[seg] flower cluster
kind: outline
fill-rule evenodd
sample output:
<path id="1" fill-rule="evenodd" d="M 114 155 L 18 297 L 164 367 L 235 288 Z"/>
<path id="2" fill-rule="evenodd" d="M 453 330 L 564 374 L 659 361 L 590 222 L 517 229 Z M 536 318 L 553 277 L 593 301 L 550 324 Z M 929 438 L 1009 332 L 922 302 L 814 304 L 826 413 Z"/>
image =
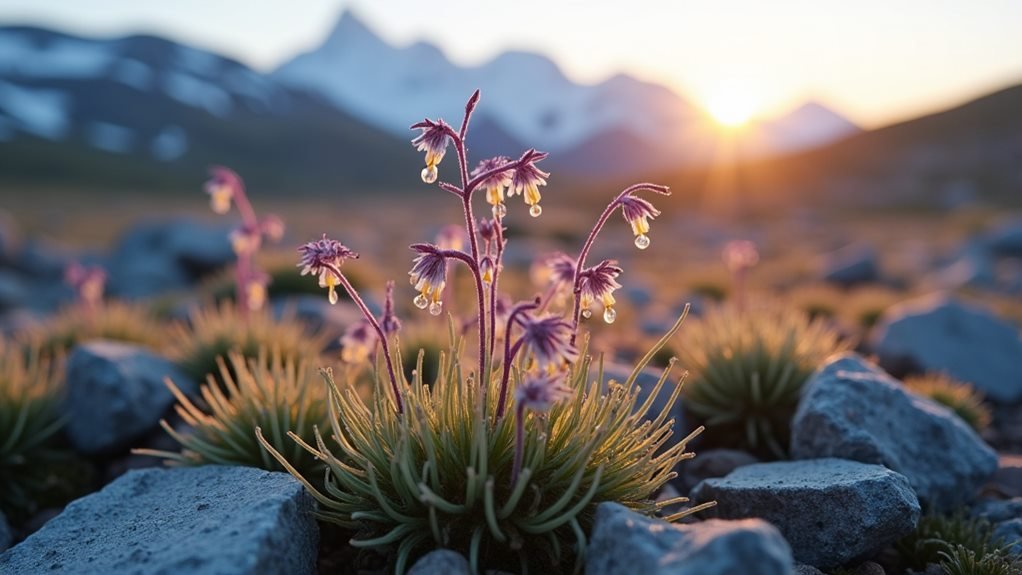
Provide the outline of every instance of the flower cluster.
<path id="1" fill-rule="evenodd" d="M 590 268 L 584 265 L 597 235 L 618 208 L 635 236 L 635 246 L 645 250 L 649 245 L 650 221 L 661 215 L 651 202 L 636 195 L 643 190 L 666 196 L 670 193 L 667 187 L 640 183 L 624 190 L 609 204 L 590 233 L 577 259 L 559 253 L 545 260 L 550 290 L 538 303 L 508 307 L 498 289 L 505 243 L 502 220 L 507 214 L 506 197 L 521 195 L 533 218 L 542 214 L 540 189 L 551 175 L 537 166 L 548 154 L 530 148 L 515 160 L 502 155 L 482 160 L 469 172 L 465 141 L 469 122 L 479 98 L 478 91 L 469 99 L 460 131 L 441 120 L 424 119 L 410 127 L 419 132 L 411 144 L 426 155 L 422 181 L 437 184 L 437 168 L 451 146 L 455 150 L 461 174 L 461 186 L 440 181 L 438 186 L 462 199 L 465 227 L 445 226 L 433 244 L 419 243 L 410 246 L 416 255 L 408 275 L 416 294 L 412 303 L 435 316 L 443 312 L 443 294 L 448 282 L 448 266 L 452 259 L 466 264 L 472 272 L 478 303 L 477 323 L 479 352 L 478 377 L 482 378 L 496 359 L 495 346 L 498 336 L 505 341 L 505 354 L 500 360 L 505 381 L 515 356 L 522 351 L 546 377 L 554 377 L 557 372 L 579 359 L 575 343 L 580 318 L 590 318 L 593 303 L 602 305 L 604 322 L 613 323 L 617 316 L 614 291 L 621 287 L 616 278 L 623 272 L 614 260 L 604 260 Z M 337 302 L 336 287 L 345 281 L 340 267 L 344 260 L 357 256 L 342 244 L 325 236 L 300 248 L 302 274 L 317 274 L 321 286 L 327 288 L 331 302 Z M 345 336 L 346 355 L 353 360 L 365 359 L 377 340 L 385 340 L 384 331 L 391 332 L 387 312 L 380 330 L 369 329 L 379 323 L 367 312 L 367 324 L 353 326 Z M 545 311 L 558 290 L 571 285 L 575 309 L 568 319 Z M 473 213 L 473 193 L 482 190 L 494 217 L 477 220 Z M 220 179 L 208 189 L 218 203 L 223 189 L 240 188 L 240 181 L 219 172 Z M 506 391 L 503 383 L 498 410 L 502 416 Z M 236 190 L 231 196 L 239 202 Z"/>
<path id="2" fill-rule="evenodd" d="M 329 469 L 324 492 L 316 489 L 289 465 L 278 449 L 257 429 L 261 444 L 299 480 L 303 480 L 320 503 L 321 517 L 366 535 L 352 540 L 352 545 L 396 547 L 398 572 L 432 540 L 467 553 L 473 571 L 482 571 L 478 559 L 506 568 L 508 553 L 521 561 L 514 565 L 558 566 L 563 555 L 584 559 L 588 522 L 600 500 L 615 500 L 653 516 L 662 508 L 651 496 L 671 478 L 676 465 L 689 457 L 684 446 L 697 432 L 673 446 L 665 444 L 673 424 L 667 417 L 680 392 L 675 388 L 660 414 L 647 422 L 647 408 L 666 380 L 666 374 L 641 406 L 634 376 L 621 384 L 591 380 L 593 360 L 576 341 L 579 321 L 592 316 L 592 306 L 602 305 L 604 322 L 613 323 L 617 316 L 615 294 L 622 271 L 615 260 L 603 259 L 591 267 L 587 261 L 598 236 L 618 208 L 631 228 L 639 250 L 649 247 L 650 223 L 661 214 L 640 192 L 669 195 L 667 187 L 642 183 L 622 190 L 606 207 L 575 257 L 559 252 L 536 262 L 544 294 L 517 302 L 500 289 L 507 242 L 504 224 L 511 198 L 519 194 L 532 218 L 543 214 L 541 190 L 551 176 L 539 166 L 548 154 L 531 148 L 518 156 L 494 156 L 469 165 L 465 139 L 479 93 L 469 99 L 459 128 L 429 117 L 411 127 L 419 132 L 411 144 L 426 156 L 420 179 L 459 198 L 465 225 L 443 227 L 432 243 L 415 243 L 409 276 L 415 306 L 436 317 L 444 313 L 446 297 L 452 343 L 448 354 L 438 352 L 434 376 L 424 377 L 422 352 L 410 371 L 401 352 L 389 350 L 401 325 L 393 311 L 393 283 L 388 283 L 381 317 L 377 319 L 345 276 L 341 265 L 358 255 L 327 235 L 298 248 L 300 274 L 317 276 L 332 303 L 342 287 L 360 309 L 364 320 L 349 327 L 341 338 L 341 360 L 354 365 L 370 361 L 378 348 L 386 364 L 392 411 L 380 390 L 368 404 L 358 394 L 337 388 L 329 369 L 322 372 L 330 394 L 331 429 L 311 442 L 294 438 Z M 458 265 L 469 271 L 476 301 L 471 313 L 462 314 L 448 288 Z M 439 182 L 437 166 L 450 152 L 457 157 L 460 183 Z M 477 363 L 465 374 L 464 339 L 477 343 Z M 636 368 L 636 374 L 681 326 L 681 319 Z M 480 220 L 475 213 L 475 192 L 482 192 L 488 213 Z M 404 364 L 400 373 L 392 368 L 395 360 Z M 573 535 L 576 545 L 561 545 Z M 534 495 L 543 491 L 539 506 Z"/>
<path id="3" fill-rule="evenodd" d="M 260 310 L 265 306 L 270 276 L 255 266 L 254 259 L 262 244 L 264 238 L 277 243 L 284 237 L 285 229 L 283 221 L 275 215 L 258 218 L 248 199 L 242 179 L 234 172 L 227 168 L 218 166 L 211 169 L 211 177 L 204 187 L 210 197 L 211 207 L 214 212 L 222 215 L 228 213 L 232 205 L 236 205 L 241 216 L 241 224 L 228 235 L 232 248 L 237 258 L 235 273 L 236 293 L 236 303 L 243 313 Z"/>

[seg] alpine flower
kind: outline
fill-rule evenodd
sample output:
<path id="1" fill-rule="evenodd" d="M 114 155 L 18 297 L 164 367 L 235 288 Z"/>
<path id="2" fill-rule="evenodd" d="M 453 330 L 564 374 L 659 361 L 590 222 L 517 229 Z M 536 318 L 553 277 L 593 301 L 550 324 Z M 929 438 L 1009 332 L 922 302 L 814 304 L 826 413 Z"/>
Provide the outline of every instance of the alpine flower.
<path id="1" fill-rule="evenodd" d="M 442 311 L 441 295 L 446 285 L 447 261 L 436 246 L 428 244 L 415 244 L 411 248 L 420 254 L 414 260 L 412 269 L 409 273 L 411 283 L 419 294 L 414 298 L 413 302 L 418 308 L 423 309 L 429 308 L 430 315 L 439 315 Z"/>
<path id="2" fill-rule="evenodd" d="M 622 286 L 615 280 L 623 270 L 617 266 L 615 260 L 605 260 L 595 266 L 582 270 L 579 280 L 580 298 L 580 304 L 583 316 L 587 318 L 591 316 L 590 307 L 594 301 L 599 300 L 604 308 L 603 318 L 606 323 L 612 323 L 616 320 L 615 299 L 612 293 Z"/>
<path id="3" fill-rule="evenodd" d="M 319 276 L 319 286 L 328 289 L 328 297 L 331 304 L 336 304 L 339 299 L 335 288 L 339 283 L 339 279 L 335 275 L 332 269 L 339 268 L 346 259 L 358 259 L 358 254 L 349 249 L 339 242 L 329 238 L 324 233 L 320 240 L 306 243 L 298 248 L 300 260 L 297 265 L 301 270 L 301 276 L 310 274 Z"/>
<path id="4" fill-rule="evenodd" d="M 425 152 L 425 167 L 420 174 L 424 183 L 435 183 L 438 177 L 437 167 L 443 158 L 450 140 L 449 133 L 451 129 L 443 120 L 433 121 L 427 118 L 422 122 L 412 125 L 410 129 L 420 129 L 422 133 L 411 141 L 418 151 Z"/>
<path id="5" fill-rule="evenodd" d="M 522 194 L 526 205 L 530 205 L 530 215 L 534 217 L 541 215 L 542 209 L 539 205 L 541 195 L 538 188 L 545 185 L 550 174 L 537 168 L 534 164 L 548 157 L 546 153 L 530 149 L 524 153 L 518 162 L 519 164 L 513 171 L 508 195 Z"/>
<path id="6" fill-rule="evenodd" d="M 632 195 L 624 195 L 619 201 L 621 205 L 623 217 L 630 225 L 635 236 L 635 246 L 640 249 L 646 249 L 651 244 L 648 235 L 650 229 L 649 220 L 659 216 L 660 212 L 648 200 Z"/>

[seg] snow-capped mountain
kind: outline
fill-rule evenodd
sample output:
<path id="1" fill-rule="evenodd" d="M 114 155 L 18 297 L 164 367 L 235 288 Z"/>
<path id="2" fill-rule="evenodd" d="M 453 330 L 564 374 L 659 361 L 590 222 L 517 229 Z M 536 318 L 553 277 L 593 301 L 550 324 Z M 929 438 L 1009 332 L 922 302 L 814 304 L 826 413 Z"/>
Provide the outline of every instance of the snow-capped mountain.
<path id="1" fill-rule="evenodd" d="M 699 114 L 682 98 L 662 86 L 619 75 L 595 85 L 581 85 L 568 79 L 553 61 L 541 55 L 523 52 L 506 52 L 477 67 L 460 67 L 450 62 L 436 46 L 421 42 L 404 47 L 392 47 L 378 37 L 351 12 L 345 12 L 322 45 L 283 64 L 272 76 L 290 86 L 319 92 L 341 107 L 395 134 L 406 135 L 410 124 L 421 119 L 425 112 L 452 122 L 459 121 L 465 98 L 477 88 L 481 89 L 487 104 L 479 112 L 489 116 L 493 122 L 522 144 L 554 151 L 568 150 L 601 133 L 623 128 L 645 139 L 662 139 L 670 134 L 672 140 L 698 120 Z"/>
<path id="2" fill-rule="evenodd" d="M 458 121 L 465 97 L 477 88 L 481 88 L 487 105 L 478 113 L 487 115 L 493 126 L 525 145 L 564 154 L 569 165 L 584 163 L 590 150 L 606 157 L 616 145 L 602 140 L 612 137 L 622 139 L 621 146 L 630 146 L 630 155 L 642 165 L 625 165 L 632 170 L 704 161 L 716 132 L 706 115 L 668 88 L 620 74 L 592 86 L 573 82 L 546 56 L 522 52 L 506 52 L 477 67 L 458 67 L 435 46 L 422 42 L 394 48 L 372 32 L 360 19 L 349 11 L 343 14 L 330 34 L 319 47 L 290 59 L 273 72 L 273 77 L 287 85 L 320 93 L 340 107 L 396 135 L 407 136 L 408 126 L 425 115 Z M 826 143 L 859 130 L 850 121 L 818 104 L 809 104 L 789 115 L 755 126 L 754 145 L 746 146 L 746 153 L 788 152 Z M 653 153 L 635 154 L 632 144 L 644 141 Z M 603 170 L 610 166 L 598 163 Z"/>
<path id="3" fill-rule="evenodd" d="M 758 123 L 754 128 L 754 136 L 750 138 L 750 152 L 769 153 L 778 153 L 796 151 L 820 146 L 859 132 L 860 128 L 845 117 L 817 102 L 810 101 L 800 106 L 783 116 Z"/>
<path id="4" fill-rule="evenodd" d="M 174 186 L 184 178 L 199 180 L 210 163 L 230 163 L 274 185 L 313 179 L 318 187 L 327 185 L 327 174 L 338 183 L 371 180 L 368 165 L 382 169 L 387 156 L 406 150 L 407 143 L 387 135 L 346 114 L 317 95 L 290 89 L 234 60 L 160 38 L 143 36 L 103 39 L 83 38 L 38 28 L 20 26 L 0 28 L 0 167 L 6 179 L 43 180 L 85 170 L 110 182 Z"/>
<path id="5" fill-rule="evenodd" d="M 238 61 L 163 38 L 139 35 L 116 38 L 86 38 L 30 26 L 0 27 L 0 176 L 6 181 L 43 182 L 56 178 L 92 180 L 102 184 L 174 186 L 203 172 L 209 163 L 228 163 L 270 187 L 300 187 L 321 190 L 344 184 L 402 186 L 415 183 L 387 169 L 388 162 L 404 157 L 414 166 L 408 126 L 426 116 L 459 122 L 466 97 L 480 87 L 485 100 L 471 127 L 472 158 L 516 154 L 528 146 L 552 152 L 546 166 L 562 175 L 623 176 L 701 164 L 712 160 L 718 133 L 704 113 L 667 88 L 620 74 L 592 86 L 572 82 L 548 57 L 524 52 L 506 52 L 477 67 L 461 67 L 451 62 L 436 46 L 421 42 L 402 47 L 390 46 L 348 11 L 319 48 L 293 58 L 271 73 L 258 72 Z M 749 128 L 742 147 L 746 154 L 766 154 L 820 145 L 858 129 L 821 105 L 810 104 L 781 119 Z"/>

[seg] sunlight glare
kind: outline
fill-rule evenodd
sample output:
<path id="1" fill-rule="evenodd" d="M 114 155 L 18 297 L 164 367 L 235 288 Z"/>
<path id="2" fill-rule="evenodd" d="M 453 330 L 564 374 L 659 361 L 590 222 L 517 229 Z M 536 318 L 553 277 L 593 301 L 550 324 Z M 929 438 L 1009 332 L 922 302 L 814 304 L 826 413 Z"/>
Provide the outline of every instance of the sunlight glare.
<path id="1" fill-rule="evenodd" d="M 739 93 L 730 93 L 715 97 L 708 104 L 709 112 L 715 121 L 726 127 L 739 127 L 748 122 L 754 111 L 754 104 L 750 99 Z"/>

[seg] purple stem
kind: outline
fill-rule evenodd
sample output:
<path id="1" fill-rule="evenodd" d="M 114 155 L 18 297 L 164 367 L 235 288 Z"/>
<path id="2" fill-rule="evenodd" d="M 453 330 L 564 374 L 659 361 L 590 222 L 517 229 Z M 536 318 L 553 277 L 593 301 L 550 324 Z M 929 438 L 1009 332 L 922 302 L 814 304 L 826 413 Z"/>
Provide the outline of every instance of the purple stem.
<path id="1" fill-rule="evenodd" d="M 498 291 L 498 287 L 504 244 L 502 229 L 502 218 L 495 216 L 494 219 L 496 226 L 496 254 L 494 260 L 493 278 L 490 287 L 490 344 L 489 349 L 490 357 L 493 357 L 496 340 L 496 300 Z"/>
<path id="2" fill-rule="evenodd" d="M 573 282 L 574 306 L 572 317 L 572 336 L 570 342 L 573 346 L 576 342 L 578 325 L 580 320 L 580 275 L 587 257 L 597 236 L 624 197 L 641 190 L 647 190 L 664 195 L 670 195 L 669 187 L 648 183 L 639 183 L 628 187 L 621 192 L 608 204 L 590 233 L 577 259 Z"/>
<path id="3" fill-rule="evenodd" d="M 383 349 L 392 389 L 395 399 L 396 409 L 399 415 L 403 413 L 403 402 L 397 381 L 387 338 L 378 322 L 359 295 L 337 266 L 330 264 L 324 264 L 326 268 L 332 272 L 358 307 L 367 321 L 377 333 Z"/>
<path id="4" fill-rule="evenodd" d="M 483 285 L 479 268 L 474 259 L 463 252 L 456 250 L 438 250 L 437 253 L 443 257 L 453 258 L 463 262 L 471 269 L 475 282 L 477 290 L 477 301 L 480 312 L 479 328 L 479 378 L 482 383 L 485 369 L 486 353 L 485 322 L 484 318 L 485 308 Z"/>
<path id="5" fill-rule="evenodd" d="M 236 292 L 236 303 L 242 318 L 246 320 L 249 314 L 248 297 L 246 286 L 251 272 L 251 253 L 239 254 L 235 272 Z M 236 181 L 233 198 L 242 218 L 242 230 L 258 230 L 258 219 L 245 191 L 244 183 L 239 177 Z"/>
<path id="6" fill-rule="evenodd" d="M 524 419 L 525 415 L 524 408 L 524 404 L 519 403 L 516 408 L 515 439 L 515 447 L 511 480 L 512 487 L 517 481 L 521 468 L 524 451 Z"/>
<path id="7" fill-rule="evenodd" d="M 504 414 L 506 406 L 510 369 L 513 361 L 523 343 L 523 339 L 519 338 L 513 346 L 511 344 L 511 332 L 514 321 L 519 314 L 536 309 L 540 306 L 540 300 L 538 297 L 531 302 L 520 303 L 515 306 L 510 313 L 506 324 L 505 337 L 505 345 L 503 361 L 503 366 L 496 413 L 496 418 L 500 419 Z"/>

